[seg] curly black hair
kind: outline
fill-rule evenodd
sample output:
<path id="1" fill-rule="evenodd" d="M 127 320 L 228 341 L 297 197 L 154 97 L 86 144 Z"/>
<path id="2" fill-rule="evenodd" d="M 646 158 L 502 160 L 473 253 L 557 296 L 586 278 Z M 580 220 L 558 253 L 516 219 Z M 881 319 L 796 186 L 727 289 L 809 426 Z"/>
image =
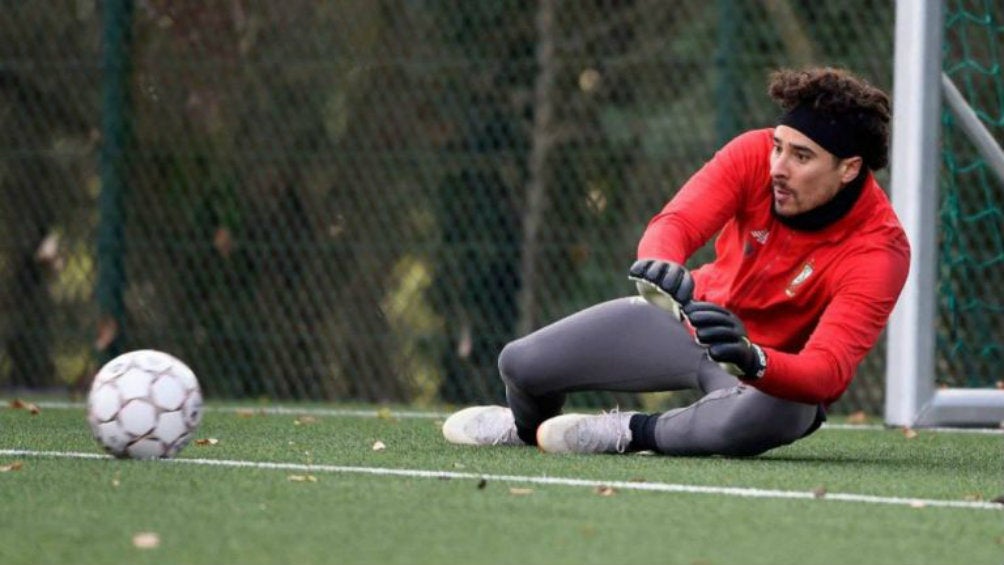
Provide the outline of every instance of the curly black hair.
<path id="1" fill-rule="evenodd" d="M 768 95 L 786 111 L 806 103 L 816 110 L 838 117 L 849 116 L 856 120 L 860 138 L 861 156 L 866 166 L 873 170 L 880 170 L 888 164 L 891 112 L 890 98 L 886 93 L 844 69 L 824 67 L 799 70 L 781 69 L 771 73 L 768 85 Z"/>

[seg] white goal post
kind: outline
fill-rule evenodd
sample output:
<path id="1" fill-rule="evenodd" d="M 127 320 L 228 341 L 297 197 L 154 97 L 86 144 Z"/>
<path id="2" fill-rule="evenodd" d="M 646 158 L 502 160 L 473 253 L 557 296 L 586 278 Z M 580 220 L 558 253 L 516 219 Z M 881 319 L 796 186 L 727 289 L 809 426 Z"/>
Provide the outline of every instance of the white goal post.
<path id="1" fill-rule="evenodd" d="M 935 343 L 937 263 L 938 183 L 941 160 L 940 149 L 940 127 L 942 96 L 979 152 L 998 175 L 1004 170 L 1004 157 L 1000 149 L 941 69 L 944 8 L 941 0 L 920 1 L 898 0 L 896 6 L 891 167 L 891 197 L 912 246 L 911 268 L 904 290 L 891 317 L 888 331 L 884 420 L 887 425 L 908 427 L 967 426 L 1000 427 L 1004 422 L 1004 390 L 938 388 L 935 383 Z"/>

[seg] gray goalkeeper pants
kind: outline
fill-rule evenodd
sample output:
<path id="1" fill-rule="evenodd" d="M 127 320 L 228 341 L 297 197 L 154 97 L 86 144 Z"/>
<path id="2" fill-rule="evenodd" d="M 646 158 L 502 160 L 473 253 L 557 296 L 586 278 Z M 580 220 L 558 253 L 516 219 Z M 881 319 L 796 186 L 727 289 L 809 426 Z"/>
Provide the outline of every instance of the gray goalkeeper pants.
<path id="1" fill-rule="evenodd" d="M 649 392 L 696 389 L 704 396 L 688 406 L 653 415 L 655 450 L 668 455 L 754 455 L 790 443 L 815 431 L 826 417 L 820 406 L 781 400 L 742 383 L 707 357 L 705 349 L 696 343 L 680 321 L 637 296 L 604 302 L 576 313 L 507 344 L 499 356 L 499 369 L 506 388 L 507 400 L 524 440 L 545 420 L 560 413 L 567 393 L 579 391 Z"/>

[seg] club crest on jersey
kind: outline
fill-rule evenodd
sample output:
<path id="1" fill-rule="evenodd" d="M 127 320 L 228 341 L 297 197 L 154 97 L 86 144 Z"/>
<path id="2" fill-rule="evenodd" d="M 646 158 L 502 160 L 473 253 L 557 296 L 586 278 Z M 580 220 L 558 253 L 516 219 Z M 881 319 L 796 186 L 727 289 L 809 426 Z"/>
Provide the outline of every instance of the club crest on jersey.
<path id="1" fill-rule="evenodd" d="M 814 270 L 813 262 L 811 259 L 805 263 L 804 263 L 798 274 L 790 282 L 785 290 L 785 294 L 789 297 L 793 297 L 800 286 L 813 274 Z"/>

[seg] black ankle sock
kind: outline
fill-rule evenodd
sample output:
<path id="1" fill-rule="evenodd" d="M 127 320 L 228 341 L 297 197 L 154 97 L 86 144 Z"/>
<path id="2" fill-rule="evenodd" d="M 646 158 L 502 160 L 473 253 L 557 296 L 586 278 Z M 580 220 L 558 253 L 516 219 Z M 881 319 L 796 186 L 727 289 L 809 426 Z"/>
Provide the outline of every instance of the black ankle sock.
<path id="1" fill-rule="evenodd" d="M 517 423 L 516 425 L 518 437 L 525 443 L 528 445 L 537 445 L 536 434 L 536 427 L 530 427 L 522 426 Z"/>
<path id="2" fill-rule="evenodd" d="M 525 393 L 511 384 L 507 384 L 506 394 L 508 404 L 513 413 L 518 437 L 528 445 L 537 445 L 536 434 L 538 426 L 548 419 L 561 413 L 561 409 L 565 399 L 565 394 L 548 394 L 536 396 L 532 396 Z"/>
<path id="3" fill-rule="evenodd" d="M 630 451 L 648 451 L 646 450 L 658 451 L 655 439 L 655 429 L 659 414 L 639 414 L 632 415 L 629 424 L 632 435 L 632 439 L 628 449 Z"/>

